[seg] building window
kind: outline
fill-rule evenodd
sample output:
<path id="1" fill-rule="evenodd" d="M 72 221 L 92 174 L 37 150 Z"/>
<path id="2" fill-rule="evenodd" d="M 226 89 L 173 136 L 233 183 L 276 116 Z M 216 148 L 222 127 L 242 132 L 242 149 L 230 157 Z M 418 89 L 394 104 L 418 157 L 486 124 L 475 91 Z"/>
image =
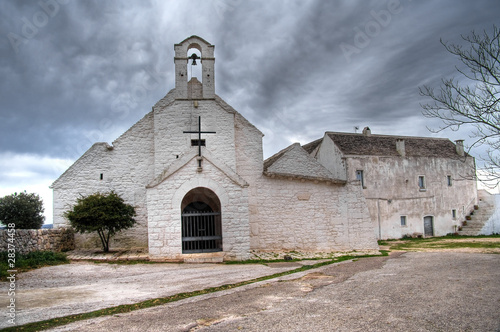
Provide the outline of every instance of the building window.
<path id="1" fill-rule="evenodd" d="M 205 139 L 197 140 L 199 139 L 192 139 L 191 142 L 191 146 L 198 146 L 200 142 L 201 147 L 202 146 L 206 146 L 205 143 Z"/>
<path id="2" fill-rule="evenodd" d="M 359 182 L 360 181 L 362 187 L 365 188 L 364 181 L 364 179 L 363 170 L 357 170 L 356 173 L 356 178 Z"/>
<path id="3" fill-rule="evenodd" d="M 100 173 L 100 180 L 103 180 L 103 173 Z"/>
<path id="4" fill-rule="evenodd" d="M 400 218 L 401 226 L 404 227 L 402 226 L 407 226 L 407 216 L 401 216 Z"/>
<path id="5" fill-rule="evenodd" d="M 426 189 L 425 184 L 425 177 L 423 176 L 419 176 L 418 179 L 418 185 L 420 190 L 424 190 Z"/>
<path id="6" fill-rule="evenodd" d="M 447 184 L 448 186 L 452 186 L 452 178 L 449 174 L 447 177 Z"/>
<path id="7" fill-rule="evenodd" d="M 456 209 L 453 209 L 452 212 L 452 217 L 455 221 L 456 217 Z"/>

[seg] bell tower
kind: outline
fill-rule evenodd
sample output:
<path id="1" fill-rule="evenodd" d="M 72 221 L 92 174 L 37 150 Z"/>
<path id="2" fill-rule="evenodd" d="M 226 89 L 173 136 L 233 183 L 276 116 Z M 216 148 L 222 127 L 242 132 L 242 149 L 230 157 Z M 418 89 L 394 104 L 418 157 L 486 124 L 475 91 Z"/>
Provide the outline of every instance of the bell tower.
<path id="1" fill-rule="evenodd" d="M 175 70 L 175 84 L 176 94 L 178 99 L 189 99 L 188 88 L 188 66 L 189 60 L 196 61 L 198 59 L 202 68 L 201 73 L 202 85 L 202 95 L 203 99 L 211 99 L 215 98 L 215 88 L 214 65 L 215 61 L 214 54 L 214 50 L 215 46 L 209 43 L 203 39 L 197 36 L 191 36 L 180 43 L 174 45 L 175 57 L 174 56 Z M 202 56 L 199 59 L 188 54 L 188 50 L 193 49 L 193 48 L 198 50 Z"/>

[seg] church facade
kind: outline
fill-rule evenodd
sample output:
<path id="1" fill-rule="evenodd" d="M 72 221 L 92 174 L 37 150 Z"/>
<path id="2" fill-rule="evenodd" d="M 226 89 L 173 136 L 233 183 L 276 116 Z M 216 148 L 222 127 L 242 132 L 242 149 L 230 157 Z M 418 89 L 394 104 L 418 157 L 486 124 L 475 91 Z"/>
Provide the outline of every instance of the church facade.
<path id="1" fill-rule="evenodd" d="M 377 249 L 378 226 L 386 215 L 374 215 L 373 201 L 360 184 L 360 179 L 347 174 L 352 171 L 349 156 L 324 139 L 306 145 L 294 144 L 264 161 L 262 147 L 262 133 L 215 93 L 214 46 L 197 36 L 191 36 L 175 46 L 175 88 L 154 105 L 153 109 L 110 145 L 106 143 L 96 143 L 53 183 L 55 228 L 69 226 L 63 215 L 76 202 L 77 197 L 97 192 L 115 191 L 137 209 L 136 226 L 120 233 L 113 240 L 111 248 L 147 248 L 151 259 L 180 260 L 194 260 L 206 257 L 215 260 L 243 260 L 252 257 L 250 253 L 296 251 L 309 253 Z M 99 248 L 97 236 L 77 236 L 77 246 Z M 195 78 L 188 79 L 188 64 L 197 61 L 202 68 L 201 82 Z M 188 55 L 188 50 L 197 49 L 201 57 Z M 419 231 L 422 226 L 415 221 L 415 231 Z M 333 150 L 328 158 L 328 143 Z M 452 229 L 452 223 L 443 230 Z"/>

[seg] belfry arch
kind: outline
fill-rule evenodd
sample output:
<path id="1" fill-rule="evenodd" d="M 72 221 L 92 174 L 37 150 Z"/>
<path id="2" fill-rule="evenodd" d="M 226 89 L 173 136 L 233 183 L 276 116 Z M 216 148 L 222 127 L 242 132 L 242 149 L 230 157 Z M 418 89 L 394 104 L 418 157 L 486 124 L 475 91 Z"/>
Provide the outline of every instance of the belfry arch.
<path id="1" fill-rule="evenodd" d="M 213 191 L 207 188 L 202 187 L 198 187 L 189 191 L 183 198 L 181 205 L 182 254 L 214 252 L 222 251 L 222 235 L 221 212 L 221 204 L 219 199 Z"/>
<path id="2" fill-rule="evenodd" d="M 188 81 L 195 77 L 199 79 L 199 81 L 203 81 L 203 65 L 201 61 L 202 55 L 201 51 L 201 47 L 197 44 L 191 44 L 188 48 L 187 55 L 188 59 Z"/>
<path id="3" fill-rule="evenodd" d="M 214 54 L 214 46 L 198 36 L 191 36 L 180 43 L 174 45 L 175 55 L 174 61 L 176 74 L 175 77 L 175 85 L 178 98 L 189 99 L 188 90 L 188 65 L 191 65 L 192 61 L 189 57 L 193 55 L 187 53 L 191 49 L 195 49 L 199 51 L 201 56 L 196 61 L 202 66 L 202 71 L 200 79 L 202 83 L 202 95 L 203 99 L 211 99 L 215 98 L 215 88 L 214 65 L 215 61 Z"/>

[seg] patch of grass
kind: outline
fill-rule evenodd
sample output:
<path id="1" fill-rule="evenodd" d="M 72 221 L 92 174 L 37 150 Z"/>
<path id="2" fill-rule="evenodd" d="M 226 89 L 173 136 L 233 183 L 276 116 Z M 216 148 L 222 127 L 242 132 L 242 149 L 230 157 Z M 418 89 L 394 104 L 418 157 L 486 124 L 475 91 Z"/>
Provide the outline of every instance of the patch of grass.
<path id="1" fill-rule="evenodd" d="M 470 238 L 474 239 L 487 238 L 500 238 L 500 234 L 484 235 L 471 236 L 455 235 L 451 234 L 443 237 L 441 238 Z"/>
<path id="2" fill-rule="evenodd" d="M 252 260 L 236 261 L 226 261 L 222 263 L 225 264 L 229 265 L 250 264 L 260 264 L 264 265 L 271 262 L 282 262 L 286 261 L 283 259 L 279 260 L 279 259 L 274 260 L 254 259 L 250 259 Z"/>
<path id="3" fill-rule="evenodd" d="M 16 254 L 15 263 L 15 267 L 11 268 L 8 264 L 9 263 L 8 259 L 9 259 L 7 250 L 0 252 L 0 280 L 5 282 L 8 275 L 7 270 L 17 270 L 19 274 L 19 272 L 24 272 L 45 266 L 57 265 L 69 263 L 69 261 L 65 253 L 48 251 L 37 251 L 31 252 L 27 254 Z"/>
<path id="4" fill-rule="evenodd" d="M 237 261 L 227 261 L 223 263 L 226 264 L 230 265 L 249 264 L 260 264 L 265 265 L 270 263 L 289 262 L 295 262 L 303 260 L 301 259 L 294 259 L 290 260 L 280 259 L 273 259 L 269 260 L 263 259 L 249 259 L 251 260 Z M 318 260 L 321 258 L 308 258 L 308 260 Z"/>
<path id="5" fill-rule="evenodd" d="M 387 251 L 381 252 L 381 255 L 349 256 L 343 256 L 334 258 L 334 259 L 312 265 L 305 265 L 293 270 L 278 273 L 253 279 L 232 284 L 228 284 L 216 287 L 211 287 L 206 289 L 182 293 L 166 297 L 148 300 L 133 304 L 121 305 L 114 307 L 102 309 L 86 313 L 71 315 L 38 322 L 30 323 L 20 326 L 3 329 L 2 331 L 38 331 L 56 327 L 78 321 L 111 315 L 120 314 L 165 304 L 201 295 L 218 292 L 251 284 L 287 275 L 305 271 L 323 266 L 348 260 L 370 257 L 388 256 Z"/>
<path id="6" fill-rule="evenodd" d="M 381 245 L 389 245 L 389 242 L 401 241 L 401 239 L 387 239 L 383 240 L 378 240 L 378 244 Z"/>
<path id="7" fill-rule="evenodd" d="M 487 249 L 492 248 L 500 248 L 500 242 L 488 242 L 477 241 L 473 242 L 459 242 L 437 243 L 429 243 L 426 247 L 435 248 L 451 249 L 458 248 L 483 248 Z"/>
<path id="8" fill-rule="evenodd" d="M 390 242 L 385 240 L 380 240 L 378 245 L 390 245 L 390 250 L 406 250 L 431 249 L 446 249 L 469 248 L 480 248 L 487 249 L 500 248 L 500 241 L 496 242 L 484 241 L 484 239 L 499 238 L 499 235 L 477 236 L 448 235 L 443 237 L 421 238 L 414 238 L 397 240 L 397 242 L 388 243 Z"/>

